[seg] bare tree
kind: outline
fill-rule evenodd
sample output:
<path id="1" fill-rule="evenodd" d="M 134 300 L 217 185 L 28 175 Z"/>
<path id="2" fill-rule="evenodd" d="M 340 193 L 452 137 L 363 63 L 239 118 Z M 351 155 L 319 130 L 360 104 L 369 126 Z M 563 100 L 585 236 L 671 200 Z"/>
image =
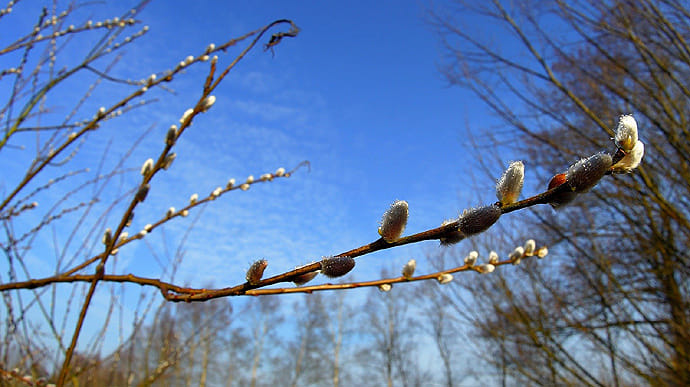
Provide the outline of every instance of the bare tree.
<path id="1" fill-rule="evenodd" d="M 649 144 L 660 151 L 649 168 L 629 179 L 619 178 L 617 164 L 634 154 L 618 142 L 611 147 L 612 155 L 597 153 L 571 166 L 562 183 L 518 201 L 524 175 L 511 166 L 504 176 L 513 176 L 498 191 L 500 201 L 472 208 L 434 228 L 404 236 L 408 212 L 406 201 L 395 201 L 383 216 L 377 239 L 264 278 L 268 260 L 256 260 L 240 282 L 214 289 L 179 284 L 176 275 L 191 225 L 181 237 L 175 252 L 158 255 L 153 248 L 147 258 L 158 262 L 162 270 L 151 278 L 123 271 L 118 253 L 164 232 L 166 226 L 191 214 L 198 215 L 220 197 L 286 178 L 309 163 L 224 183 L 205 195 L 193 195 L 179 208 L 172 207 L 149 222 L 134 218 L 164 174 L 174 172 L 177 145 L 194 122 L 213 112 L 215 93 L 229 73 L 257 46 L 273 52 L 284 39 L 297 37 L 300 29 L 290 20 L 281 19 L 220 44 L 211 44 L 167 67 L 121 79 L 112 70 L 127 58 L 121 50 L 142 38 L 149 30 L 137 19 L 145 0 L 132 9 L 102 20 L 79 20 L 73 4 L 62 6 L 55 1 L 38 12 L 35 24 L 11 30 L 18 36 L 0 49 L 0 55 L 15 61 L 16 66 L 0 69 L 0 78 L 12 83 L 0 112 L 3 128 L 0 138 L 0 156 L 10 159 L 13 151 L 31 143 L 31 156 L 16 179 L 4 182 L 0 206 L 2 273 L 0 281 L 5 320 L 1 328 L 0 370 L 6 376 L 20 381 L 34 373 L 56 370 L 52 378 L 59 387 L 70 383 L 183 384 L 209 384 L 213 375 L 223 375 L 228 383 L 256 385 L 269 381 L 267 362 L 276 352 L 271 344 L 281 316 L 273 295 L 368 287 L 375 289 L 423 281 L 445 281 L 455 272 L 487 273 L 512 261 L 477 266 L 461 262 L 419 275 L 392 275 L 373 280 L 302 286 L 316 275 L 342 277 L 355 267 L 356 259 L 381 250 L 431 240 L 453 244 L 491 228 L 503 215 L 537 205 L 560 202 L 563 197 L 582 193 L 610 174 L 617 184 L 594 194 L 601 208 L 613 208 L 617 217 L 632 224 L 636 213 L 628 203 L 641 195 L 650 220 L 631 234 L 639 237 L 654 235 L 653 240 L 642 243 L 629 239 L 618 247 L 610 236 L 601 237 L 612 243 L 599 250 L 580 245 L 578 251 L 645 252 L 637 258 L 651 271 L 660 306 L 646 310 L 648 299 L 625 298 L 634 318 L 645 323 L 628 325 L 623 329 L 644 328 L 635 343 L 649 351 L 650 357 L 641 357 L 643 367 L 628 369 L 635 375 L 657 381 L 684 380 L 688 373 L 680 366 L 687 357 L 686 281 L 674 269 L 686 259 L 682 249 L 687 238 L 685 213 L 675 208 L 688 204 L 660 186 L 661 182 L 676 186 L 687 171 L 677 164 L 674 177 L 663 176 L 661 162 L 685 160 L 684 132 L 666 130 L 686 127 L 678 96 L 685 96 L 684 78 L 674 67 L 687 56 L 683 33 L 678 33 L 673 22 L 686 12 L 672 3 L 662 8 L 672 10 L 671 19 L 657 18 L 661 30 L 643 31 L 656 38 L 670 37 L 673 44 L 663 51 L 668 58 L 658 57 L 643 39 L 629 39 L 647 67 L 660 67 L 667 72 L 644 74 L 643 80 L 651 82 L 666 101 L 642 110 L 632 98 L 628 100 L 664 140 L 655 139 Z M 113 146 L 125 151 L 111 153 L 103 127 L 119 127 L 123 115 L 161 99 L 189 68 L 203 69 L 192 105 L 159 134 L 158 151 L 132 168 L 130 158 L 142 140 L 157 133 L 154 126 L 139 131 L 140 137 Z M 409 358 L 415 347 L 402 293 L 376 294 L 386 317 L 372 317 L 387 383 L 418 384 L 425 376 Z M 245 321 L 241 328 L 223 330 L 228 315 L 219 304 L 187 307 L 186 303 L 198 303 L 231 296 L 261 296 L 249 313 L 238 313 Z M 245 374 L 232 364 L 221 370 L 213 355 L 220 353 L 218 335 L 253 351 Z M 590 138 L 577 131 L 568 138 L 569 148 L 549 160 L 562 161 L 557 168 L 568 166 L 565 155 L 588 154 L 610 135 L 609 131 Z M 164 307 L 154 308 L 154 292 L 142 293 L 131 319 L 125 316 L 126 289 L 133 284 L 157 291 L 164 301 L 181 303 L 174 313 Z M 606 127 L 574 92 L 563 94 L 577 107 L 558 116 L 544 115 L 561 124 L 581 110 L 602 129 Z M 340 358 L 344 324 L 331 331 L 334 358 L 332 378 L 337 386 L 342 370 Z M 90 341 L 84 340 L 84 330 L 100 295 L 108 298 Z M 55 265 L 49 268 L 29 265 L 35 250 L 53 252 Z M 61 62 L 67 44 L 80 42 L 81 36 L 91 45 L 84 48 L 84 57 L 70 56 Z M 632 29 L 607 21 L 600 29 L 616 37 Z M 119 345 L 111 355 L 101 355 L 105 340 L 116 333 Z M 0 10 L 0 22 L 6 22 L 6 16 L 26 3 L 12 2 Z M 70 101 L 56 91 L 64 86 L 82 92 Z M 65 118 L 49 114 L 57 103 L 71 108 Z M 604 223 L 596 230 L 626 231 L 621 222 Z M 89 159 L 95 168 L 80 169 L 73 166 L 81 156 Z M 103 156 L 95 163 L 83 150 L 98 150 Z M 628 107 L 612 104 L 602 117 Z M 105 363 L 114 369 L 110 375 L 96 371 Z M 304 354 L 311 353 L 308 340 L 299 341 Z M 324 328 L 306 319 L 302 328 Z M 604 94 L 609 95 L 622 87 L 611 84 Z M 633 277 L 613 288 L 626 290 Z M 576 239 L 582 235 L 567 232 L 562 238 Z M 223 316 L 207 325 L 208 314 Z M 304 367 L 295 364 L 296 382 Z M 569 64 L 566 54 L 557 52 L 562 63 Z M 637 95 L 646 96 L 651 89 L 641 87 Z M 595 80 L 606 73 L 585 73 Z M 612 69 L 627 74 L 626 68 L 611 65 Z M 542 134 L 534 134 L 532 141 L 544 141 Z M 611 307 L 607 312 L 613 316 L 620 312 Z M 611 357 L 622 362 L 619 350 Z M 624 23 L 628 8 L 621 6 Z M 124 331 L 127 326 L 135 327 L 131 334 Z M 195 365 L 186 371 L 182 363 Z M 108 92 L 97 93 L 104 84 Z M 655 7 L 646 12 L 657 16 Z M 557 223 L 573 226 L 560 218 Z M 544 170 L 555 165 L 544 162 Z"/>
<path id="2" fill-rule="evenodd" d="M 512 132 L 502 132 L 502 141 L 510 150 L 528 154 L 526 163 L 535 167 L 545 185 L 556 167 L 586 152 L 594 152 L 607 146 L 606 139 L 614 135 L 615 120 L 621 112 L 634 114 L 645 134 L 646 160 L 639 174 L 614 176 L 615 184 L 603 184 L 595 192 L 553 212 L 549 210 L 534 211 L 532 234 L 539 234 L 563 260 L 557 264 L 529 265 L 516 273 L 486 282 L 502 292 L 488 304 L 477 305 L 490 311 L 478 316 L 477 325 L 494 346 L 508 346 L 511 374 L 538 385 L 545 379 L 557 384 L 614 385 L 634 384 L 683 385 L 690 383 L 688 247 L 690 232 L 688 197 L 690 189 L 688 134 L 690 47 L 690 21 L 686 3 L 674 1 L 621 1 L 533 2 L 514 5 L 498 1 L 479 5 L 457 2 L 452 12 L 437 11 L 432 18 L 446 44 L 448 59 L 444 72 L 450 82 L 470 89 L 503 119 Z M 480 28 L 467 28 L 470 22 L 476 27 L 487 21 L 504 30 L 500 45 L 493 44 Z"/>

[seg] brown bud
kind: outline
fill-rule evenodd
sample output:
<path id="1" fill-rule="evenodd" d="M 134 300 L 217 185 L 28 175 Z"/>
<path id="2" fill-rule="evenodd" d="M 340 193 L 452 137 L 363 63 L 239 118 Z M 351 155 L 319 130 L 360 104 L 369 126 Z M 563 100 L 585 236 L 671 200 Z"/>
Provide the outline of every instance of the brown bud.
<path id="1" fill-rule="evenodd" d="M 264 258 L 256 261 L 251 265 L 246 274 L 246 279 L 249 284 L 254 285 L 259 283 L 267 266 L 267 262 Z"/>
<path id="2" fill-rule="evenodd" d="M 467 236 L 480 233 L 486 230 L 494 224 L 498 220 L 501 215 L 501 210 L 499 206 L 494 204 L 465 210 L 461 216 L 459 222 L 459 230 Z"/>
<path id="3" fill-rule="evenodd" d="M 446 232 L 439 238 L 441 245 L 446 246 L 458 243 L 465 238 L 464 234 L 456 228 Z M 457 219 L 450 219 L 442 222 L 441 226 L 445 226 L 449 224 L 457 221 Z"/>
<path id="4" fill-rule="evenodd" d="M 294 277 L 292 281 L 295 285 L 300 286 L 305 284 L 312 280 L 318 273 L 318 271 L 314 271 L 312 272 L 308 272 L 295 277 Z"/>
<path id="5" fill-rule="evenodd" d="M 150 188 L 150 184 L 144 184 L 139 187 L 139 188 L 135 196 L 135 200 L 138 202 L 143 202 L 145 199 L 148 193 Z"/>
<path id="6" fill-rule="evenodd" d="M 346 256 L 340 256 L 336 257 L 326 257 L 322 259 L 321 264 L 321 272 L 325 275 L 332 278 L 342 276 L 346 274 L 353 269 L 355 265 L 355 261 L 352 257 Z"/>

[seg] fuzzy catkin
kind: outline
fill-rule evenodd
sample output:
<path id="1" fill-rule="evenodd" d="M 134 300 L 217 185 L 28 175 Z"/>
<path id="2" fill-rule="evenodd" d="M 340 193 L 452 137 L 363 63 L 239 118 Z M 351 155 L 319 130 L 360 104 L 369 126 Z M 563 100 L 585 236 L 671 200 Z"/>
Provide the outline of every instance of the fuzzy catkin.
<path id="1" fill-rule="evenodd" d="M 335 257 L 327 257 L 322 259 L 321 264 L 321 272 L 328 277 L 333 278 L 342 276 L 346 274 L 353 269 L 355 265 L 355 261 L 352 257 L 346 256 L 339 256 Z"/>
<path id="2" fill-rule="evenodd" d="M 464 234 L 468 236 L 480 233 L 486 230 L 494 224 L 498 220 L 501 215 L 501 210 L 499 206 L 493 204 L 489 205 L 465 210 L 459 220 L 459 230 Z"/>
<path id="3" fill-rule="evenodd" d="M 612 164 L 612 159 L 610 155 L 605 153 L 597 153 L 587 158 L 582 159 L 570 167 L 566 175 L 566 179 L 571 188 L 575 192 L 584 192 L 595 186 L 606 173 Z"/>

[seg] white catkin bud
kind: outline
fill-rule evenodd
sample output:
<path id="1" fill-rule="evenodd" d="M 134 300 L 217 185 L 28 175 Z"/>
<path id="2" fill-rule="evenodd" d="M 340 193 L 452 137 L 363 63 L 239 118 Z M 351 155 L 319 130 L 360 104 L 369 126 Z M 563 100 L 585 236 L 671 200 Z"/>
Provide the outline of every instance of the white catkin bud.
<path id="1" fill-rule="evenodd" d="M 98 110 L 97 115 L 98 117 L 102 117 L 105 113 L 106 111 L 105 107 L 100 107 Z"/>
<path id="2" fill-rule="evenodd" d="M 147 235 L 148 233 L 148 231 L 144 230 L 142 230 L 137 234 L 141 237 L 143 237 Z"/>
<path id="3" fill-rule="evenodd" d="M 346 256 L 339 256 L 335 257 L 326 257 L 322 259 L 321 264 L 321 273 L 331 278 L 343 276 L 353 269 L 355 265 L 355 261 L 352 257 Z"/>
<path id="4" fill-rule="evenodd" d="M 525 250 L 522 246 L 518 246 L 513 250 L 509 256 L 509 259 L 515 264 L 519 264 L 519 263 L 521 259 L 525 254 Z"/>
<path id="5" fill-rule="evenodd" d="M 211 199 L 215 199 L 216 198 L 222 193 L 222 189 L 221 187 L 217 187 L 210 195 Z"/>
<path id="6" fill-rule="evenodd" d="M 416 262 L 414 259 L 410 259 L 403 267 L 402 272 L 402 276 L 407 279 L 409 279 L 413 276 L 416 266 Z"/>
<path id="7" fill-rule="evenodd" d="M 387 292 L 391 290 L 392 288 L 392 284 L 391 284 L 385 283 L 387 284 L 382 284 L 378 286 L 379 290 L 383 292 Z"/>
<path id="8" fill-rule="evenodd" d="M 190 64 L 194 61 L 194 57 L 190 55 L 186 57 L 184 62 L 185 64 L 186 65 Z"/>
<path id="9" fill-rule="evenodd" d="M 176 140 L 177 136 L 177 131 L 178 127 L 175 125 L 171 125 L 166 135 L 166 144 L 170 146 L 173 146 Z"/>
<path id="10" fill-rule="evenodd" d="M 216 97 L 212 95 L 210 95 L 203 100 L 202 105 L 202 111 L 206 112 L 207 111 L 213 106 L 216 100 Z"/>
<path id="11" fill-rule="evenodd" d="M 102 238 L 102 242 L 104 245 L 108 245 L 112 240 L 112 231 L 110 228 L 106 228 Z"/>
<path id="12" fill-rule="evenodd" d="M 243 191 L 245 191 L 249 190 L 250 186 L 250 184 L 245 183 L 240 185 L 240 189 Z"/>
<path id="13" fill-rule="evenodd" d="M 524 181 L 524 165 L 522 161 L 514 161 L 509 166 L 498 181 L 496 187 L 496 194 L 499 201 L 504 205 L 508 205 L 517 201 L 520 195 Z"/>
<path id="14" fill-rule="evenodd" d="M 128 237 L 129 236 L 128 232 L 123 232 L 120 234 L 119 241 L 120 242 L 121 242 L 125 241 Z"/>
<path id="15" fill-rule="evenodd" d="M 634 146 L 630 151 L 626 153 L 624 157 L 620 160 L 612 167 L 615 172 L 630 172 L 634 169 L 638 167 L 644 155 L 644 143 L 638 140 Z"/>
<path id="16" fill-rule="evenodd" d="M 530 239 L 525 242 L 524 249 L 524 255 L 527 256 L 533 256 L 536 249 L 536 244 L 535 240 L 531 239 Z"/>
<path id="17" fill-rule="evenodd" d="M 228 189 L 232 189 L 234 187 L 235 183 L 235 179 L 233 178 L 232 178 L 228 180 L 226 187 Z"/>
<path id="18" fill-rule="evenodd" d="M 143 202 L 145 200 L 150 189 L 150 184 L 144 184 L 139 187 L 139 188 L 135 196 L 135 201 L 139 202 Z"/>
<path id="19" fill-rule="evenodd" d="M 488 262 L 488 263 L 493 265 L 497 264 L 499 260 L 499 256 L 498 255 L 495 251 L 491 251 L 489 255 Z"/>
<path id="20" fill-rule="evenodd" d="M 70 141 L 75 139 L 77 135 L 77 133 L 73 132 L 71 132 L 68 137 L 68 141 L 69 139 Z"/>
<path id="21" fill-rule="evenodd" d="M 206 51 L 206 52 L 210 52 L 214 50 L 215 48 L 215 44 L 213 43 L 211 43 L 207 46 Z"/>
<path id="22" fill-rule="evenodd" d="M 246 180 L 247 185 L 248 184 L 252 184 L 254 181 L 254 177 L 253 175 L 249 175 Z"/>
<path id="23" fill-rule="evenodd" d="M 636 121 L 632 115 L 623 115 L 620 116 L 615 136 L 615 141 L 618 146 L 626 152 L 630 152 L 638 141 L 638 130 Z"/>
<path id="24" fill-rule="evenodd" d="M 444 273 L 444 274 L 438 276 L 437 279 L 440 284 L 445 284 L 450 283 L 453 279 L 453 278 L 452 274 L 448 273 Z"/>
<path id="25" fill-rule="evenodd" d="M 274 174 L 276 174 L 274 175 L 280 177 L 284 175 L 285 175 L 285 168 L 281 168 L 283 167 L 279 168 L 278 168 Z"/>
<path id="26" fill-rule="evenodd" d="M 612 164 L 612 160 L 611 156 L 605 153 L 597 153 L 585 159 L 582 159 L 570 167 L 567 172 L 566 177 L 567 182 L 574 192 L 584 192 L 595 186 L 606 173 Z"/>
<path id="27" fill-rule="evenodd" d="M 319 271 L 315 271 L 311 272 L 305 273 L 304 274 L 294 277 L 292 281 L 295 285 L 300 286 L 306 284 L 318 275 Z"/>
<path id="28" fill-rule="evenodd" d="M 487 263 L 489 264 L 482 264 L 477 266 L 476 268 L 479 273 L 483 274 L 487 274 L 492 272 L 495 270 L 495 266 L 493 264 Z"/>
<path id="29" fill-rule="evenodd" d="M 168 154 L 164 159 L 162 166 L 162 167 L 164 170 L 168 170 L 176 158 L 176 153 L 173 152 L 173 153 Z"/>
<path id="30" fill-rule="evenodd" d="M 266 173 L 261 175 L 260 178 L 261 181 L 268 181 L 273 179 L 273 177 L 270 173 Z"/>
<path id="31" fill-rule="evenodd" d="M 267 266 L 267 262 L 264 258 L 256 261 L 251 265 L 246 274 L 246 278 L 247 282 L 251 285 L 255 285 L 259 283 Z"/>
<path id="32" fill-rule="evenodd" d="M 471 251 L 464 259 L 464 263 L 470 267 L 474 266 L 475 262 L 476 263 L 478 256 L 478 252 L 476 251 Z"/>
<path id="33" fill-rule="evenodd" d="M 501 215 L 501 208 L 494 204 L 490 205 L 464 210 L 459 221 L 459 230 L 464 234 L 469 236 L 483 232 L 494 224 L 498 220 Z"/>
<path id="34" fill-rule="evenodd" d="M 172 217 L 175 213 L 175 209 L 174 207 L 170 207 L 166 212 L 166 217 L 168 218 Z"/>
<path id="35" fill-rule="evenodd" d="M 396 200 L 383 215 L 381 222 L 381 227 L 379 227 L 378 231 L 382 238 L 389 243 L 398 240 L 401 236 L 406 226 L 409 214 L 408 204 L 406 201 Z"/>
<path id="36" fill-rule="evenodd" d="M 542 247 L 538 249 L 536 253 L 537 257 L 541 259 L 542 258 L 546 257 L 548 254 L 548 248 L 546 247 Z"/>
<path id="37" fill-rule="evenodd" d="M 199 194 L 195 193 L 190 196 L 190 204 L 193 205 L 197 203 L 198 199 L 198 195 Z"/>
<path id="38" fill-rule="evenodd" d="M 180 122 L 181 124 L 185 122 L 189 116 L 191 116 L 194 111 L 194 109 L 190 108 L 185 111 L 180 119 Z"/>
<path id="39" fill-rule="evenodd" d="M 182 210 L 180 213 L 181 216 L 183 217 L 187 217 L 189 213 L 188 210 Z"/>

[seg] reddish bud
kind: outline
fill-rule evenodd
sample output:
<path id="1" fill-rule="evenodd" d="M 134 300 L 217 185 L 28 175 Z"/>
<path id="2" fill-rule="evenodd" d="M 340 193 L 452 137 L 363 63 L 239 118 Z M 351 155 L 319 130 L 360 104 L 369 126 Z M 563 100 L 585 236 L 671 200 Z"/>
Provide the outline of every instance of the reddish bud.
<path id="1" fill-rule="evenodd" d="M 552 197 L 549 203 L 553 208 L 557 208 L 570 202 L 575 199 L 577 194 L 569 189 L 566 191 L 560 192 Z M 559 173 L 552 177 L 551 181 L 549 182 L 548 189 L 550 190 L 554 188 L 558 187 L 562 185 L 566 182 L 567 178 L 565 173 Z"/>

